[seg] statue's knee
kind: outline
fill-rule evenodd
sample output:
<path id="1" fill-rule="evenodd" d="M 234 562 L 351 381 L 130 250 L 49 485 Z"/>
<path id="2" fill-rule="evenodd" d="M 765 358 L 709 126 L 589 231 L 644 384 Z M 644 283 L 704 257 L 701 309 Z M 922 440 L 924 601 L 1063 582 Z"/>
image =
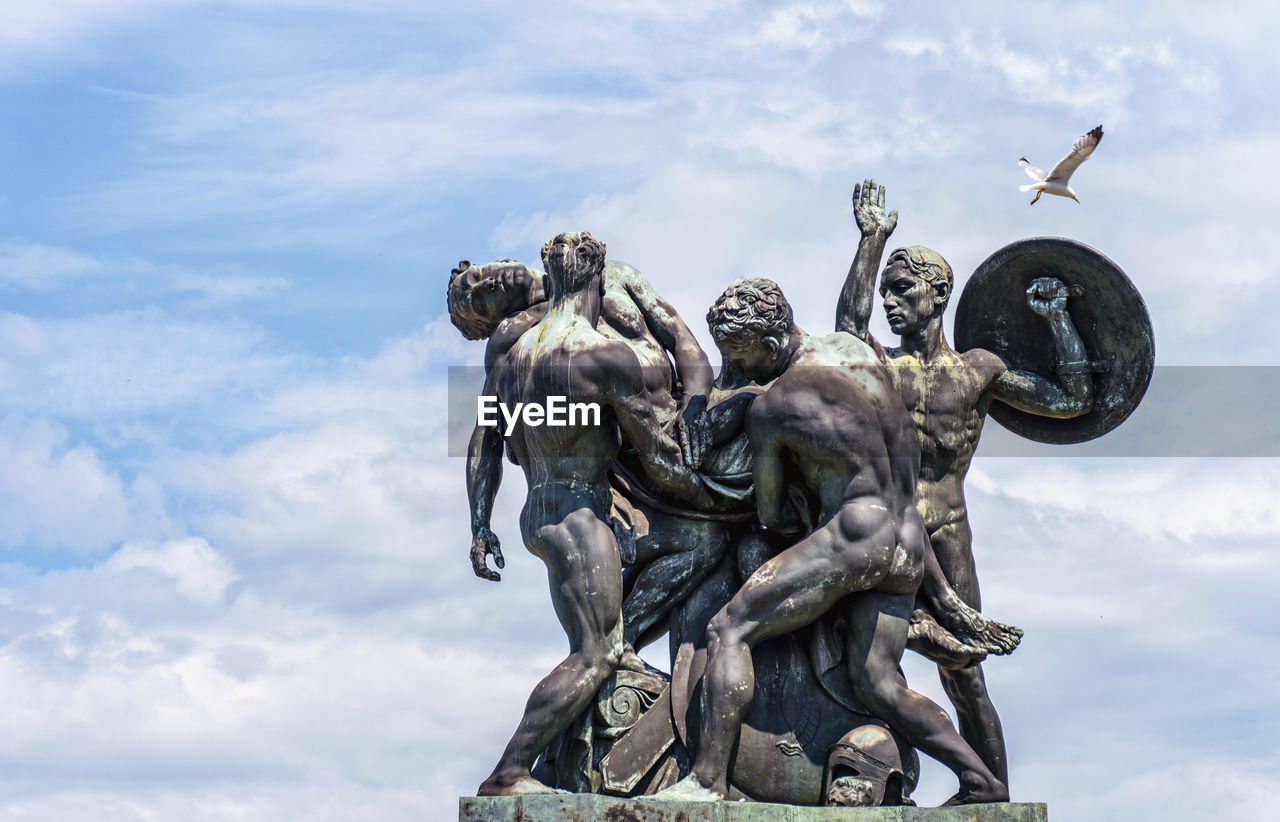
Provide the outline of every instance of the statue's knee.
<path id="1" fill-rule="evenodd" d="M 619 666 L 622 656 L 622 646 L 620 641 L 616 646 L 612 644 L 604 645 L 595 648 L 585 649 L 582 653 L 583 672 L 586 678 L 601 685 Z"/>
<path id="2" fill-rule="evenodd" d="M 736 644 L 741 641 L 740 632 L 726 609 L 719 612 L 710 620 L 707 629 L 708 652 L 713 653 L 720 647 Z"/>
<path id="3" fill-rule="evenodd" d="M 852 677 L 855 695 L 862 704 L 873 713 L 880 716 L 894 713 L 894 706 L 898 703 L 902 689 L 895 676 L 875 677 L 863 669 Z"/>

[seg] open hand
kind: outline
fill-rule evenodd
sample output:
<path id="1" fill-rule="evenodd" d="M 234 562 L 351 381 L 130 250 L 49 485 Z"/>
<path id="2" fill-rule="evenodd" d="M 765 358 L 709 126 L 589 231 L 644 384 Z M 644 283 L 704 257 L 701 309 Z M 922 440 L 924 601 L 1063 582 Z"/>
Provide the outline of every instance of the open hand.
<path id="1" fill-rule="evenodd" d="M 696 471 L 701 468 L 702 461 L 710 446 L 711 434 L 710 425 L 706 415 L 707 399 L 705 395 L 695 395 L 688 398 L 677 421 L 676 429 L 683 460 L 688 467 Z"/>
<path id="2" fill-rule="evenodd" d="M 853 209 L 856 223 L 864 236 L 877 231 L 887 238 L 896 227 L 899 213 L 895 210 L 886 214 L 885 209 L 885 189 L 883 185 L 876 189 L 876 180 L 866 180 L 861 184 L 855 184 L 853 195 Z"/>

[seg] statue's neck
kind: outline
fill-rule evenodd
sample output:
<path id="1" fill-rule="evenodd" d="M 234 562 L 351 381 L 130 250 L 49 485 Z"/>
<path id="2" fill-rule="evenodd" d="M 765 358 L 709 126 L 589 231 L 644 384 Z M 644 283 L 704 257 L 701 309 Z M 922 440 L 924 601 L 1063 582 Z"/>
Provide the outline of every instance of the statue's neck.
<path id="1" fill-rule="evenodd" d="M 801 350 L 810 339 L 810 335 L 805 332 L 797 326 L 792 331 L 788 338 L 784 356 L 783 365 L 781 370 L 785 371 L 799 356 Z"/>
<path id="2" fill-rule="evenodd" d="M 943 331 L 942 318 L 942 312 L 932 316 L 925 326 L 917 331 L 902 337 L 902 350 L 923 362 L 931 361 L 941 355 L 948 347 Z"/>
<path id="3" fill-rule="evenodd" d="M 598 321 L 602 307 L 603 297 L 602 282 L 599 277 L 595 277 L 580 290 L 570 293 L 563 292 L 552 283 L 547 315 L 548 319 L 571 316 L 586 319 L 593 327 Z"/>

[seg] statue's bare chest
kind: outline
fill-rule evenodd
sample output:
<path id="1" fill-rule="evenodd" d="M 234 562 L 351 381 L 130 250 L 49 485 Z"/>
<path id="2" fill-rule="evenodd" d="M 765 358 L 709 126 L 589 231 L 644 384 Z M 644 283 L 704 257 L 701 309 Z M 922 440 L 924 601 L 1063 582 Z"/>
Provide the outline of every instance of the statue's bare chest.
<path id="1" fill-rule="evenodd" d="M 925 363 L 908 354 L 891 353 L 887 362 L 892 379 L 920 434 L 923 455 L 926 461 L 954 459 L 971 455 L 981 431 L 983 412 L 983 393 L 987 384 L 982 374 L 956 355 Z"/>

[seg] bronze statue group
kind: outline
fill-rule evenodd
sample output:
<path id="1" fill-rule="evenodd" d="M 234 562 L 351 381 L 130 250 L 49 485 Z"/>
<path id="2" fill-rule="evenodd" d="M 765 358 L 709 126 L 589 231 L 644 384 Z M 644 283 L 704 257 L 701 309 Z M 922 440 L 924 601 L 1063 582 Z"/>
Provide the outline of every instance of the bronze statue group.
<path id="1" fill-rule="evenodd" d="M 877 290 L 896 344 L 885 346 L 869 333 L 886 241 L 896 226 L 897 212 L 885 212 L 885 190 L 870 180 L 854 189 L 854 214 L 862 239 L 839 295 L 833 332 L 813 335 L 798 327 L 780 285 L 763 277 L 736 280 L 711 304 L 706 320 L 723 362 L 718 376 L 685 322 L 634 267 L 606 259 L 605 244 L 585 232 L 557 235 L 541 249 L 545 275 L 514 262 L 460 263 L 449 278 L 448 305 L 453 322 L 468 339 L 487 339 L 485 393 L 507 403 L 537 403 L 552 395 L 600 404 L 602 423 L 475 428 L 466 462 L 474 571 L 495 581 L 504 559 L 489 520 L 506 456 L 523 470 L 529 492 L 519 522 L 524 545 L 546 565 L 554 608 L 569 640 L 570 654 L 535 687 L 516 731 L 479 795 L 505 795 L 599 788 L 599 780 L 559 785 L 572 728 L 580 736 L 599 698 L 627 676 L 660 678 L 662 695 L 648 710 L 668 712 L 658 733 L 636 730 L 637 778 L 629 793 L 684 801 L 725 799 L 853 805 L 910 803 L 919 749 L 952 769 L 960 785 L 950 804 L 1008 801 L 1008 772 L 1002 728 L 984 683 L 982 660 L 1017 648 L 1022 631 L 983 616 L 963 487 L 989 405 L 997 400 L 1025 412 L 1062 419 L 1088 413 L 1094 398 L 1084 345 L 1067 312 L 1068 288 L 1054 277 L 1036 277 L 1025 290 L 1025 307 L 1044 320 L 1058 361 L 1052 377 L 1015 369 L 990 350 L 954 351 L 943 332 L 943 315 L 954 288 L 951 267 L 937 252 L 919 246 L 893 250 L 880 274 Z M 908 687 L 898 665 L 907 648 L 935 662 L 960 727 L 939 706 Z M 669 678 L 648 668 L 635 650 L 667 634 L 673 672 Z M 579 769 L 597 768 L 610 740 Z"/>

